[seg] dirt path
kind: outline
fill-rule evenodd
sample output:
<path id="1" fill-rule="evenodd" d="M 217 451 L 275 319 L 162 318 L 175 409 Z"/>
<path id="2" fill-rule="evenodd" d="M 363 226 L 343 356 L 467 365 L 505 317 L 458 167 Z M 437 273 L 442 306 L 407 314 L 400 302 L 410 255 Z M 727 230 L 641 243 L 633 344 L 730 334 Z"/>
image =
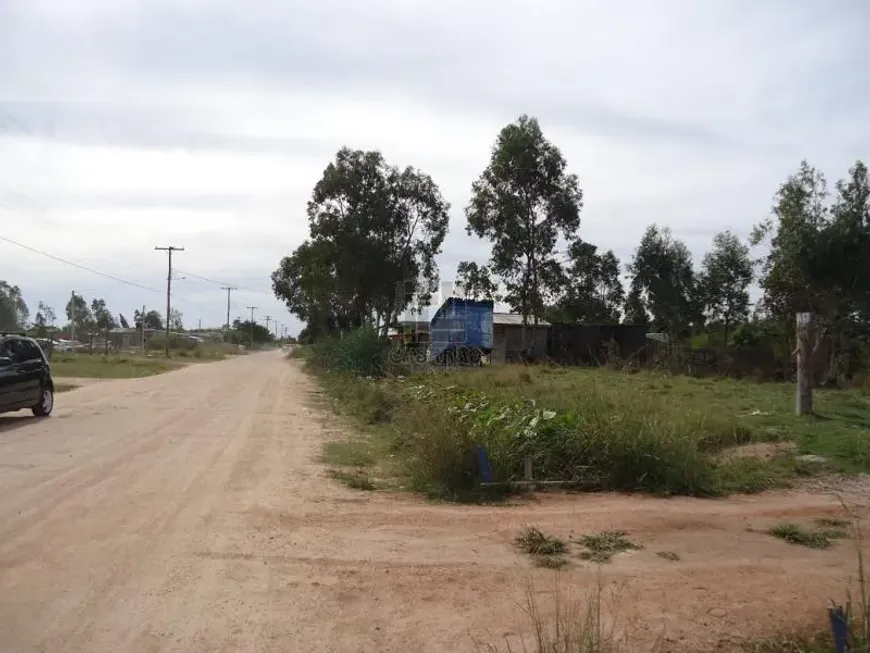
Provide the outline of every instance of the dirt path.
<path id="1" fill-rule="evenodd" d="M 670 650 L 705 650 L 737 633 L 768 632 L 803 619 L 822 624 L 827 599 L 840 596 L 854 565 L 846 542 L 822 552 L 791 546 L 746 528 L 764 528 L 783 516 L 796 519 L 838 512 L 832 497 L 783 493 L 724 501 L 660 500 L 615 496 L 545 497 L 527 505 L 496 508 L 427 505 L 411 497 L 358 493 L 331 482 L 316 459 L 330 422 L 310 407 L 311 382 L 278 353 L 263 353 L 187 368 L 161 376 L 96 384 L 59 395 L 55 415 L 46 421 L 0 416 L 0 649 L 18 652 L 150 652 L 324 651 L 339 652 L 478 651 L 473 639 L 510 637 L 528 628 L 519 608 L 524 584 L 532 576 L 545 602 L 552 587 L 551 571 L 534 570 L 511 550 L 510 540 L 526 522 L 560 534 L 618 528 L 646 547 L 605 566 L 604 583 L 620 585 L 623 622 L 634 632 L 634 650 L 663 631 Z M 581 591 L 593 582 L 596 570 L 580 562 L 563 577 L 569 591 Z M 655 555 L 665 549 L 682 558 L 672 563 Z"/>

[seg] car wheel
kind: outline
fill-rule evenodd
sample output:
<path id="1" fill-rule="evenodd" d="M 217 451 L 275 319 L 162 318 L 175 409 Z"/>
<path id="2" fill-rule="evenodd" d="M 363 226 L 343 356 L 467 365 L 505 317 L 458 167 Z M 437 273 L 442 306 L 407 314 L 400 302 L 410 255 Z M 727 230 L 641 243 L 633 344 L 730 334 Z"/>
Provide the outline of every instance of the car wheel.
<path id="1" fill-rule="evenodd" d="M 47 417 L 52 413 L 54 397 L 53 399 L 53 390 L 50 386 L 45 386 L 42 391 L 42 396 L 39 404 L 38 404 L 31 409 L 35 417 Z"/>

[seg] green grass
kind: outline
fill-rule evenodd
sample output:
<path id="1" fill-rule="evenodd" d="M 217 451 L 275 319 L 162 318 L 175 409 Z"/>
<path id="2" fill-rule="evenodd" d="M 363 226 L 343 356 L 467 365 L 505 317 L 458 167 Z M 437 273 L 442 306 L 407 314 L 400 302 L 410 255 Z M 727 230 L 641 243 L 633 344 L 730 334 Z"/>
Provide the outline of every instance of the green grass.
<path id="1" fill-rule="evenodd" d="M 788 522 L 783 522 L 775 526 L 768 531 L 769 534 L 791 544 L 803 546 L 810 548 L 824 549 L 830 547 L 833 540 L 847 538 L 847 533 L 839 528 L 826 528 L 811 530 L 800 525 Z"/>
<path id="2" fill-rule="evenodd" d="M 377 488 L 373 480 L 363 470 L 349 471 L 341 469 L 331 469 L 328 474 L 333 478 L 343 483 L 353 489 L 368 491 L 375 491 Z"/>
<path id="3" fill-rule="evenodd" d="M 163 373 L 179 368 L 181 363 L 163 358 L 132 355 L 68 354 L 55 354 L 50 361 L 51 365 L 52 375 L 57 378 L 69 377 L 76 378 L 139 378 Z"/>
<path id="4" fill-rule="evenodd" d="M 601 369 L 577 368 L 504 366 L 500 368 L 467 371 L 452 375 L 451 382 L 463 387 L 497 390 L 501 394 L 533 397 L 553 408 L 572 406 L 578 392 L 590 390 L 623 397 L 626 402 L 643 406 L 654 405 L 660 414 L 678 419 L 705 413 L 720 416 L 722 420 L 731 420 L 754 441 L 794 440 L 800 454 L 816 454 L 828 457 L 834 470 L 849 473 L 870 470 L 870 391 L 865 389 L 845 390 L 816 390 L 814 394 L 815 416 L 799 417 L 794 414 L 794 383 L 759 383 L 754 381 L 727 379 L 700 379 L 649 372 L 630 374 Z"/>
<path id="5" fill-rule="evenodd" d="M 492 497 L 481 490 L 476 445 L 484 445 L 498 481 L 521 479 L 524 458 L 532 456 L 536 479 L 571 481 L 576 489 L 641 491 L 662 495 L 718 496 L 738 492 L 755 492 L 788 485 L 800 475 L 829 471 L 853 473 L 870 469 L 870 394 L 865 390 L 818 390 L 815 417 L 794 416 L 794 385 L 724 379 L 697 379 L 644 371 L 632 374 L 605 369 L 534 366 L 499 366 L 412 375 L 405 378 L 361 378 L 317 367 L 317 358 L 308 357 L 307 368 L 316 373 L 337 411 L 354 418 L 361 427 L 357 449 L 363 448 L 383 470 L 379 477 L 393 476 L 396 484 L 441 500 L 471 500 Z M 722 455 L 741 444 L 794 440 L 797 454 L 819 454 L 828 460 L 824 466 L 807 466 L 786 452 L 769 460 Z"/>

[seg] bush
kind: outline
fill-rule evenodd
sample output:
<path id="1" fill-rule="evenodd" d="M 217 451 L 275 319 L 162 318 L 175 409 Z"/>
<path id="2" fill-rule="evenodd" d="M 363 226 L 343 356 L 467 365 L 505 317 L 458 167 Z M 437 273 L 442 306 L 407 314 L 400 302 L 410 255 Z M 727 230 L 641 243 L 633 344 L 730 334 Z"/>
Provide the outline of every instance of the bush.
<path id="1" fill-rule="evenodd" d="M 176 334 L 170 334 L 169 339 L 169 348 L 172 350 L 191 351 L 197 348 L 198 342 L 187 337 Z M 166 347 L 166 338 L 165 334 L 155 334 L 146 340 L 146 349 L 150 351 L 164 350 Z"/>
<path id="2" fill-rule="evenodd" d="M 389 346 L 389 342 L 380 337 L 376 330 L 368 329 L 360 329 L 340 336 L 335 336 L 324 339 L 312 346 L 309 358 L 309 363 L 320 370 L 364 377 L 382 377 L 386 374 Z"/>
<path id="3" fill-rule="evenodd" d="M 713 422 L 691 415 L 679 420 L 653 410 L 614 406 L 611 397 L 594 392 L 576 397 L 576 408 L 570 411 L 542 409 L 533 402 L 509 402 L 489 394 L 420 385 L 407 387 L 393 425 L 403 434 L 399 449 L 404 449 L 414 489 L 451 498 L 471 491 L 481 482 L 476 445 L 485 447 L 495 481 L 520 480 L 526 457 L 532 458 L 535 479 L 568 481 L 588 490 L 639 490 L 662 494 L 714 495 L 719 491 L 714 463 L 708 452 L 716 451 L 742 437 L 731 422 Z"/>

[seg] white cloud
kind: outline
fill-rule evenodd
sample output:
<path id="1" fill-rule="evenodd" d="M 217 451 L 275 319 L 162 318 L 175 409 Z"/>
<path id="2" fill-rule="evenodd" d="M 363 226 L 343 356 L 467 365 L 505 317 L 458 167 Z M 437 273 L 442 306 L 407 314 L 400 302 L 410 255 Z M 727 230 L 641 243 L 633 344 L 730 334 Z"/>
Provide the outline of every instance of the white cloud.
<path id="1" fill-rule="evenodd" d="M 499 129 L 523 112 L 538 116 L 547 135 L 562 149 L 585 192 L 582 236 L 627 257 L 649 222 L 668 224 L 699 256 L 715 231 L 729 226 L 742 233 L 767 213 L 776 186 L 806 157 L 834 179 L 870 150 L 870 126 L 863 117 L 870 87 L 870 50 L 860 44 L 870 22 L 870 8 L 859 0 L 843 1 L 834 12 L 823 0 L 751 2 L 670 0 L 610 2 L 422 2 L 262 1 L 247 7 L 228 1 L 21 0 L 0 4 L 0 220 L 4 236 L 161 291 L 166 260 L 153 246 L 174 243 L 188 248 L 176 258 L 180 269 L 264 292 L 239 295 L 239 306 L 255 303 L 264 314 L 287 315 L 269 293 L 269 273 L 307 234 L 305 207 L 311 188 L 339 146 L 381 149 L 392 163 L 418 166 L 433 176 L 454 208 L 442 263 L 445 278 L 462 258 L 486 259 L 486 249 L 464 234 L 463 207 Z M 33 306 L 40 298 L 61 307 L 73 287 L 104 295 L 117 312 L 160 302 L 158 295 L 98 277 L 0 242 L 0 277 L 20 285 Z M 189 277 L 175 284 L 188 320 L 219 325 L 225 318 L 225 296 L 216 285 Z"/>

